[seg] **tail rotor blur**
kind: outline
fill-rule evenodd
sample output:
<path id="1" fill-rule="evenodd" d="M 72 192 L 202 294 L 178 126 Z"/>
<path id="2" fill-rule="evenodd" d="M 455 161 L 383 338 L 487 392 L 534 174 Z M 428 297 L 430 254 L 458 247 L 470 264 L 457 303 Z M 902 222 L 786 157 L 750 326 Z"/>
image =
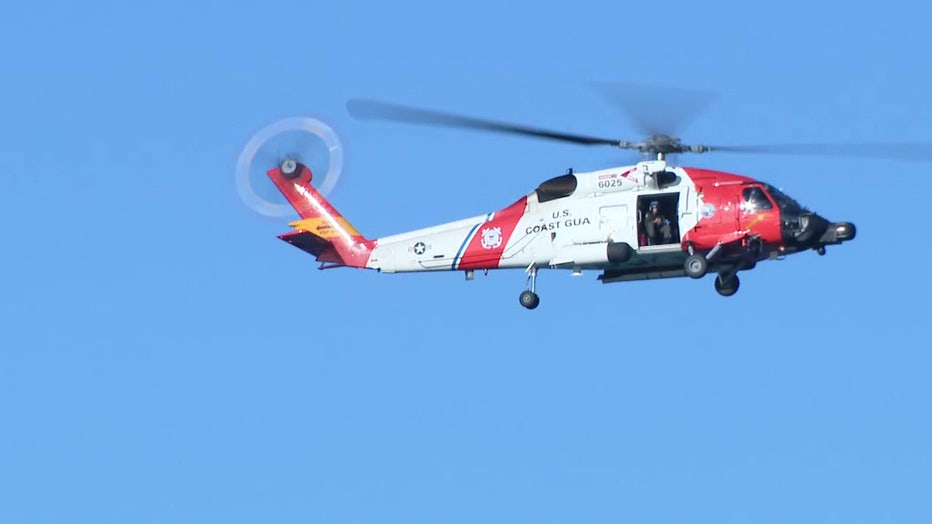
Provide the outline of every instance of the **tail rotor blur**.
<path id="1" fill-rule="evenodd" d="M 293 215 L 295 211 L 268 180 L 266 172 L 277 167 L 284 173 L 289 169 L 296 170 L 299 163 L 305 165 L 314 173 L 314 186 L 324 197 L 334 189 L 341 175 L 343 164 L 343 147 L 335 131 L 323 122 L 309 117 L 292 117 L 277 121 L 263 128 L 250 138 L 239 155 L 236 166 L 235 177 L 237 191 L 242 201 L 251 209 L 261 215 L 276 218 Z"/>

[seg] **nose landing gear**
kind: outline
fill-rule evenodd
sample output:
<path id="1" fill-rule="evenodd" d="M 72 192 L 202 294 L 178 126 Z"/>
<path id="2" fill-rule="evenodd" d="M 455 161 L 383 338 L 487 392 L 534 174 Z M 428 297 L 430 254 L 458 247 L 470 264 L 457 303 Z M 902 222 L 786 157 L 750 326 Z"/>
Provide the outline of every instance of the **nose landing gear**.
<path id="1" fill-rule="evenodd" d="M 534 309 L 538 306 L 540 301 L 539 296 L 535 293 L 536 288 L 537 268 L 532 265 L 527 270 L 528 275 L 527 282 L 527 289 L 519 295 L 519 301 L 522 306 L 530 310 Z"/>

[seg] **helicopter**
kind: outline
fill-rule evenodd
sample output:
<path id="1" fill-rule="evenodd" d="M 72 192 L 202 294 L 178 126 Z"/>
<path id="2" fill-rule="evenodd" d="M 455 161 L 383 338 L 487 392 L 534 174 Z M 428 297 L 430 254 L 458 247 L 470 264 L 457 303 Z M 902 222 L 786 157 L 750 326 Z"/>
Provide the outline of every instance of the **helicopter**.
<path id="1" fill-rule="evenodd" d="M 601 145 L 639 152 L 650 157 L 634 164 L 587 172 L 567 171 L 542 183 L 504 208 L 455 221 L 377 238 L 364 237 L 314 186 L 310 167 L 289 155 L 265 173 L 301 218 L 288 224 L 294 229 L 278 238 L 316 257 L 321 269 L 344 267 L 368 269 L 384 273 L 460 271 L 471 281 L 478 270 L 521 269 L 527 273 L 525 288 L 519 295 L 519 303 L 528 310 L 538 307 L 537 279 L 540 269 L 565 269 L 577 275 L 586 270 L 596 270 L 601 283 L 685 277 L 699 279 L 712 274 L 715 292 L 724 297 L 735 295 L 740 285 L 739 272 L 752 270 L 760 262 L 809 251 L 825 256 L 827 248 L 855 240 L 857 227 L 851 222 L 830 220 L 810 210 L 773 185 L 739 174 L 669 164 L 670 155 L 709 153 L 715 151 L 749 153 L 848 154 L 859 146 L 850 145 L 710 146 L 684 143 L 675 135 L 656 133 L 636 142 L 568 133 L 371 100 L 351 100 L 346 106 L 353 117 L 473 129 L 526 136 L 590 146 Z M 886 144 L 867 144 L 859 151 L 869 156 L 883 156 Z M 891 143 L 893 155 L 910 147 Z"/>

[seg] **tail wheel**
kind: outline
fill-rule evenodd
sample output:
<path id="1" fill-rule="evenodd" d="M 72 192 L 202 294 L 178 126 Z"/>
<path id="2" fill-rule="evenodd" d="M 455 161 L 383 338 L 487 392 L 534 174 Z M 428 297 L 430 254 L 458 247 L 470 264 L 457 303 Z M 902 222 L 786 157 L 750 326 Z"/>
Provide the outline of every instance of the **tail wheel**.
<path id="1" fill-rule="evenodd" d="M 740 281 L 737 274 L 725 275 L 719 274 L 714 281 L 715 290 L 722 296 L 727 297 L 734 295 L 738 290 L 740 285 Z"/>

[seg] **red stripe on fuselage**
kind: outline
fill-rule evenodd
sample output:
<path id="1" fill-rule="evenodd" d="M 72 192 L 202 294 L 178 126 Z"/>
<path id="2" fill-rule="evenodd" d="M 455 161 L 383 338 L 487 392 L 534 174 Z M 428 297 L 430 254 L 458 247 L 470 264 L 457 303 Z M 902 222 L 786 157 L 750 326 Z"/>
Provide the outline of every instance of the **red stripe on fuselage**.
<path id="1" fill-rule="evenodd" d="M 525 215 L 527 198 L 523 197 L 509 207 L 495 213 L 492 220 L 479 225 L 478 230 L 465 250 L 457 269 L 493 269 L 499 267 L 503 253 L 520 219 Z"/>

